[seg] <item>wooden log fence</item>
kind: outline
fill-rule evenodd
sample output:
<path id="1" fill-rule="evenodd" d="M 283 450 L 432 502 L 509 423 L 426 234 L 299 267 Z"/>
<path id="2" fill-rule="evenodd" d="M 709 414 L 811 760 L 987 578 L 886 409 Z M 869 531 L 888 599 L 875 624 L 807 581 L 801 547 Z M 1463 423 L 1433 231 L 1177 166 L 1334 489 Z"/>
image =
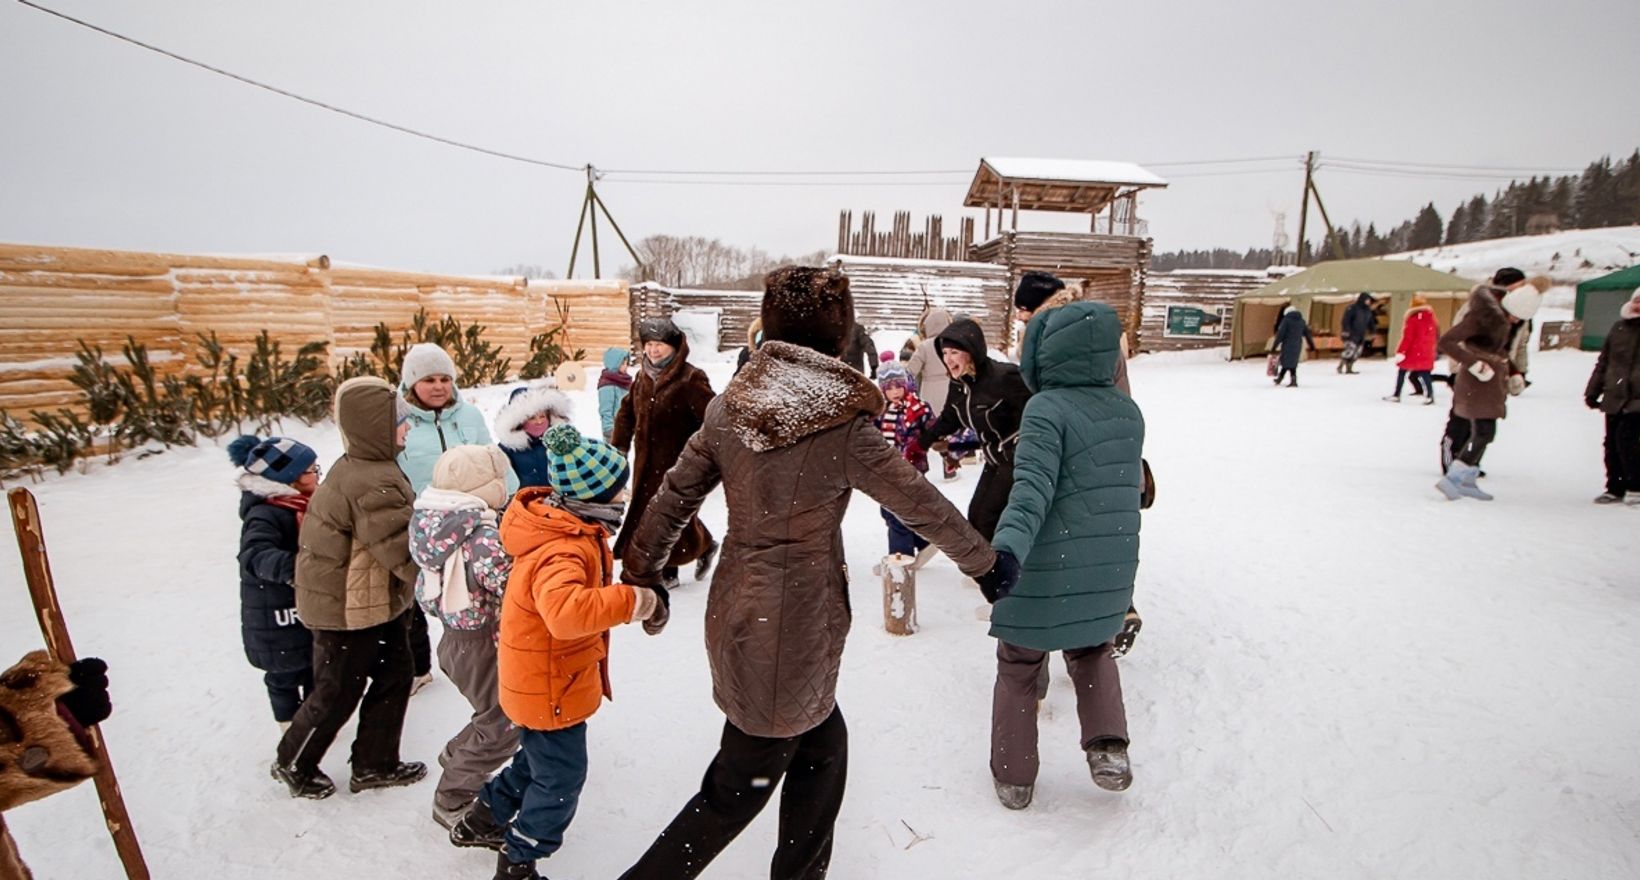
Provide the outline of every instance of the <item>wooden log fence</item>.
<path id="1" fill-rule="evenodd" d="M 559 304 L 569 308 L 565 348 L 584 348 L 593 361 L 605 346 L 630 347 L 633 316 L 625 281 L 542 281 L 511 277 L 458 276 L 332 264 L 328 256 L 228 257 L 0 244 L 0 410 L 27 421 L 29 411 L 78 406 L 82 395 L 69 381 L 81 340 L 101 348 L 109 362 L 122 364 L 120 351 L 128 336 L 147 347 L 150 360 L 162 375 L 192 370 L 199 336 L 214 333 L 226 349 L 243 355 L 263 330 L 289 350 L 311 342 L 327 342 L 332 365 L 371 345 L 378 322 L 398 335 L 422 308 L 435 320 L 447 314 L 462 322 L 485 324 L 485 338 L 499 345 L 516 370 L 528 360 L 530 338 L 559 324 Z"/>

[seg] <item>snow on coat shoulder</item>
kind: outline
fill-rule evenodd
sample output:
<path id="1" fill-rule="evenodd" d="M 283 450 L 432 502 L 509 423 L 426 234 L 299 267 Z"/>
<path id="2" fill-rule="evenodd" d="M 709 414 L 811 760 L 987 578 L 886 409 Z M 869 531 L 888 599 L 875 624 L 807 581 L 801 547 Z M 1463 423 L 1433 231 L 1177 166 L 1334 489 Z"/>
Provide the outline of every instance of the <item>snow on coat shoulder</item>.
<path id="1" fill-rule="evenodd" d="M 874 417 L 883 411 L 885 401 L 879 389 L 862 374 L 839 360 L 804 347 L 771 340 L 761 347 L 725 392 L 724 402 L 734 434 L 752 451 L 763 452 L 788 446 L 811 434 L 846 422 L 862 414 Z"/>

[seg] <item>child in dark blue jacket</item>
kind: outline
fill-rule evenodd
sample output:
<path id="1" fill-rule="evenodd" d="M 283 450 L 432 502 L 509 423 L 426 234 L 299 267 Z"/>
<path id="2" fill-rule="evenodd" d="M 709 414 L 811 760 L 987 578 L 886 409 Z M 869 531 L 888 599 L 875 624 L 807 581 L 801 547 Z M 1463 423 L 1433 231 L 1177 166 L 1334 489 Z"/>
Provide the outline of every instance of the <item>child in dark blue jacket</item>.
<path id="1" fill-rule="evenodd" d="M 293 582 L 299 530 L 310 497 L 318 485 L 320 471 L 315 450 L 291 438 L 241 436 L 228 445 L 229 460 L 242 469 L 236 481 L 241 493 L 239 510 L 242 526 L 238 556 L 240 583 L 242 639 L 250 664 L 262 671 L 276 722 L 286 729 L 312 686 L 312 636 L 297 616 Z"/>
<path id="2" fill-rule="evenodd" d="M 571 422 L 572 404 L 569 397 L 552 385 L 544 383 L 515 389 L 496 417 L 494 427 L 499 446 L 508 458 L 520 487 L 543 486 L 550 485 L 546 449 L 542 438 L 550 427 Z"/>

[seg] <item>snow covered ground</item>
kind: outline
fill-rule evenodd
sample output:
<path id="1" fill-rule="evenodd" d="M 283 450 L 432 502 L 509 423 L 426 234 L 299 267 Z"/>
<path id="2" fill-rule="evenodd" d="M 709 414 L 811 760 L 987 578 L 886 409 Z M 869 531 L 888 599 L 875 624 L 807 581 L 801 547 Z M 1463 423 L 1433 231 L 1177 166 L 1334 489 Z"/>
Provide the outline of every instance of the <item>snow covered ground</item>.
<path id="1" fill-rule="evenodd" d="M 983 600 L 940 558 L 919 580 L 920 634 L 898 639 L 882 631 L 880 587 L 868 573 L 885 545 L 877 508 L 858 496 L 846 522 L 856 617 L 839 688 L 852 733 L 851 777 L 831 876 L 839 878 L 1151 877 L 1510 878 L 1640 876 L 1640 694 L 1640 579 L 1632 551 L 1640 510 L 1592 506 L 1601 487 L 1600 420 L 1579 399 L 1594 355 L 1559 350 L 1534 357 L 1534 387 L 1515 401 L 1486 462 L 1495 503 L 1447 502 L 1436 493 L 1436 441 L 1448 407 L 1382 403 L 1395 374 L 1383 361 L 1363 362 L 1361 376 L 1336 376 L 1329 361 L 1303 367 L 1300 389 L 1273 388 L 1258 362 L 1225 363 L 1199 354 L 1140 357 L 1131 369 L 1160 495 L 1145 519 L 1138 602 L 1146 622 L 1134 653 L 1121 663 L 1133 740 L 1134 788 L 1118 796 L 1093 787 L 1078 749 L 1071 692 L 1059 661 L 1042 717 L 1043 768 L 1031 809 L 1011 814 L 995 802 L 986 766 L 993 644 L 974 612 Z M 451 848 L 428 816 L 433 785 L 295 802 L 266 774 L 277 736 L 257 673 L 244 662 L 238 637 L 234 476 L 221 449 L 206 446 L 46 481 L 37 491 L 67 619 L 80 652 L 110 660 L 115 713 L 103 728 L 155 877 L 488 877 L 490 854 Z M 663 636 L 617 630 L 610 664 L 616 696 L 591 722 L 591 778 L 563 851 L 540 865 L 552 878 L 612 878 L 633 861 L 693 791 L 714 749 L 723 718 L 712 704 L 701 633 L 705 589 L 685 583 Z M 6 815 L 24 854 L 42 878 L 119 875 L 90 784 Z M 461 697 L 443 677 L 411 702 L 403 746 L 406 758 L 429 761 L 466 715 Z M 14 553 L 0 553 L 0 666 L 40 644 Z M 720 879 L 766 877 L 777 822 L 770 808 L 706 873 Z M 328 461 L 340 451 L 334 429 L 291 427 Z M 347 729 L 324 764 L 334 778 L 346 780 Z M 968 468 L 943 490 L 963 506 L 978 473 Z M 595 395 L 578 394 L 580 424 L 596 426 Z M 721 493 L 708 502 L 705 519 L 721 532 Z M 493 413 L 505 390 L 477 394 Z M 710 367 L 720 390 L 731 368 Z"/>

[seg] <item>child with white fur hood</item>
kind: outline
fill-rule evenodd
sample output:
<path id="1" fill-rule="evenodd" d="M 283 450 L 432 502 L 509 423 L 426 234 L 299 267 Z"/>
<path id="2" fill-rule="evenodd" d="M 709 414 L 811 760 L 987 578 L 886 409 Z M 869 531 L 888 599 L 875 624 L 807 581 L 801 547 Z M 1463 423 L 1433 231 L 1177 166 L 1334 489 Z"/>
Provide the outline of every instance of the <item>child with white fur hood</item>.
<path id="1" fill-rule="evenodd" d="M 496 416 L 494 426 L 501 450 L 506 456 L 521 488 L 550 485 L 548 457 L 543 438 L 548 428 L 572 422 L 572 404 L 569 398 L 549 381 L 519 388 L 512 392 L 507 403 Z"/>
<path id="2" fill-rule="evenodd" d="M 499 512 L 507 503 L 508 460 L 496 446 L 463 445 L 451 448 L 436 460 L 430 485 L 417 497 L 409 528 L 410 553 L 420 570 L 416 597 L 427 613 L 439 616 L 445 628 L 436 650 L 440 668 L 474 708 L 470 722 L 446 744 L 438 759 L 443 771 L 434 796 L 434 819 L 447 828 L 464 812 L 488 777 L 510 759 L 518 746 L 518 732 L 499 706 L 496 643 L 500 603 L 513 563 L 502 547 L 497 528 Z"/>

